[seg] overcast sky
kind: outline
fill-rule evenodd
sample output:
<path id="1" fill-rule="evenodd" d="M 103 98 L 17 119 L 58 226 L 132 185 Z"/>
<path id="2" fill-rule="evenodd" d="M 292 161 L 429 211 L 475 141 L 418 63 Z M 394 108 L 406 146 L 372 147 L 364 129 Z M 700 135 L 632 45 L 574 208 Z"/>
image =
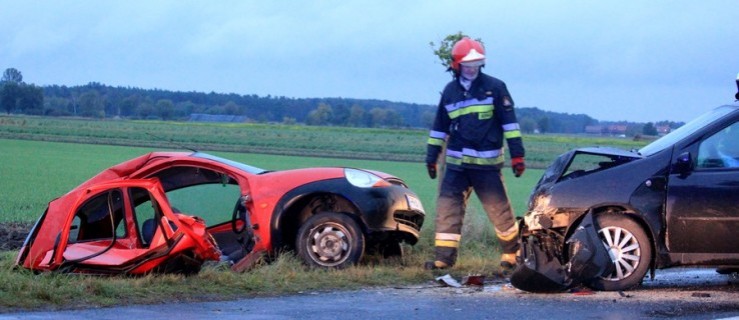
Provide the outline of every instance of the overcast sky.
<path id="1" fill-rule="evenodd" d="M 739 64 L 739 0 L 619 1 L 414 1 L 180 1 L 32 1 L 0 0 L 0 70 L 13 67 L 21 71 L 26 82 L 38 85 L 83 85 L 94 81 L 108 85 L 170 90 L 282 96 L 296 98 L 336 97 L 385 100 L 436 105 L 440 91 L 450 78 L 428 44 L 442 40 L 447 35 L 460 31 L 485 42 L 488 60 L 484 71 L 505 81 L 518 107 L 533 107 L 556 112 L 583 113 L 600 120 L 656 121 L 661 120 L 686 121 L 718 105 L 733 101 Z"/>

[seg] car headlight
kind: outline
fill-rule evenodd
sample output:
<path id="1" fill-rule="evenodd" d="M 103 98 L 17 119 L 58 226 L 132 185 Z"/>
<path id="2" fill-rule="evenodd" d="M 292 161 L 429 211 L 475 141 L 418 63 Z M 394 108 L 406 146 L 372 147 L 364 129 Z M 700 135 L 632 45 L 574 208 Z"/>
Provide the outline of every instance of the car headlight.
<path id="1" fill-rule="evenodd" d="M 529 230 L 547 229 L 552 227 L 552 220 L 550 216 L 557 210 L 548 206 L 551 200 L 551 195 L 542 194 L 533 198 L 533 206 L 531 210 L 524 215 L 524 222 L 527 226 Z"/>
<path id="2" fill-rule="evenodd" d="M 369 172 L 357 169 L 349 168 L 345 168 L 344 171 L 345 177 L 349 183 L 357 187 L 364 188 L 390 186 L 391 184 L 380 177 L 376 175 Z"/>
<path id="3" fill-rule="evenodd" d="M 417 197 L 407 194 L 405 195 L 407 202 L 408 206 L 410 210 L 418 211 L 426 213 L 421 202 Z"/>

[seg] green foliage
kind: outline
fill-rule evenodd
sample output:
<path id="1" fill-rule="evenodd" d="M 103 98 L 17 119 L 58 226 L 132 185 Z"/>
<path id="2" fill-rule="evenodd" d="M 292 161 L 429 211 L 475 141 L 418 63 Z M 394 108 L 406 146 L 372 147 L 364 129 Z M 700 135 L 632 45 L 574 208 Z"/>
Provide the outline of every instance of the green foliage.
<path id="1" fill-rule="evenodd" d="M 66 116 L 101 117 L 118 117 L 132 119 L 185 120 L 193 113 L 246 116 L 251 122 L 280 122 L 287 117 L 295 119 L 296 123 L 308 123 L 312 125 L 350 126 L 357 127 L 427 127 L 420 122 L 423 112 L 431 112 L 432 106 L 377 100 L 338 98 L 309 98 L 299 99 L 267 96 L 227 94 L 192 92 L 174 92 L 170 91 L 108 86 L 97 83 L 90 83 L 83 86 L 47 86 L 43 88 L 45 99 L 54 101 L 54 105 L 49 105 L 42 114 Z M 94 91 L 103 103 L 102 110 L 88 111 L 89 101 L 84 110 L 80 97 Z M 369 117 L 368 111 L 377 108 L 385 110 L 388 115 L 382 123 L 374 122 Z M 173 104 L 161 105 L 161 101 L 169 101 Z"/>
<path id="2" fill-rule="evenodd" d="M 656 136 L 658 133 L 656 128 L 652 122 L 647 122 L 643 127 L 642 132 L 644 135 L 651 136 Z"/>
<path id="3" fill-rule="evenodd" d="M 0 109 L 8 114 L 15 113 L 30 115 L 67 116 L 94 118 L 161 120 L 186 121 L 193 114 L 227 115 L 242 116 L 247 122 L 301 124 L 320 126 L 393 128 L 430 128 L 435 112 L 435 106 L 367 99 L 329 98 L 291 98 L 266 96 L 189 92 L 177 92 L 126 87 L 114 87 L 92 82 L 86 85 L 69 87 L 56 85 L 40 87 L 15 81 L 0 81 Z M 597 120 L 581 114 L 574 115 L 544 111 L 534 107 L 518 107 L 517 114 L 519 122 L 526 133 L 540 132 L 553 133 L 582 133 L 588 125 L 598 124 Z M 445 68 L 449 66 L 453 43 L 465 36 L 462 31 L 448 36 L 440 42 L 437 49 L 435 42 L 429 44 Z M 641 132 L 641 124 L 628 124 L 627 132 L 632 136 Z M 664 121 L 659 123 L 675 128 L 681 124 Z M 8 75 L 9 79 L 22 79 L 22 76 Z"/>
<path id="4" fill-rule="evenodd" d="M 23 82 L 23 80 L 22 73 L 18 70 L 14 68 L 7 68 L 3 73 L 3 75 L 1 79 L 0 77 L 0 81 L 5 82 L 13 82 L 19 84 Z"/>
<path id="5" fill-rule="evenodd" d="M 79 102 L 80 106 L 80 115 L 85 117 L 96 118 L 105 118 L 105 113 L 103 103 L 99 93 L 95 90 L 91 90 L 86 92 L 80 96 Z"/>
<path id="6" fill-rule="evenodd" d="M 0 82 L 0 107 L 8 114 L 14 111 L 18 108 L 18 97 L 20 89 L 19 85 L 14 82 Z"/>
<path id="7" fill-rule="evenodd" d="M 438 47 L 432 40 L 429 44 L 433 51 L 434 55 L 436 55 L 440 61 L 441 65 L 445 67 L 447 71 L 450 71 L 452 58 L 451 52 L 454 44 L 458 41 L 465 37 L 470 37 L 459 31 L 453 34 L 447 35 L 444 39 L 439 42 Z M 484 45 L 480 38 L 474 39 Z"/>

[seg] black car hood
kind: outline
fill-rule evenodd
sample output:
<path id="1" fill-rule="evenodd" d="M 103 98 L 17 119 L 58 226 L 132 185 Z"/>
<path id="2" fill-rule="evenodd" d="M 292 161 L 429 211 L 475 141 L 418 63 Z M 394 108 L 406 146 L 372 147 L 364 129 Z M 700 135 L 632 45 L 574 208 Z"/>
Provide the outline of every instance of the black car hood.
<path id="1" fill-rule="evenodd" d="M 633 152 L 611 147 L 584 147 L 571 150 L 557 157 L 553 163 L 547 168 L 534 189 L 537 190 L 557 182 L 564 174 L 574 158 L 580 154 L 601 155 L 606 156 L 624 163 L 627 162 L 643 158 L 640 154 Z"/>

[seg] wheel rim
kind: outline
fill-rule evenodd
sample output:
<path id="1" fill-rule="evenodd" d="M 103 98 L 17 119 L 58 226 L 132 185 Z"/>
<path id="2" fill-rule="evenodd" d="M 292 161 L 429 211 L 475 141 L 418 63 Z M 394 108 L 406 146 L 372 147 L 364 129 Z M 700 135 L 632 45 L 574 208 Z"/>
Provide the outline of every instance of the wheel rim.
<path id="1" fill-rule="evenodd" d="M 609 281 L 618 281 L 626 278 L 633 274 L 636 269 L 639 265 L 639 261 L 641 257 L 641 248 L 635 236 L 626 229 L 618 227 L 607 227 L 599 230 L 599 234 L 605 246 L 614 265 L 614 270 L 611 274 L 601 277 Z"/>
<path id="2" fill-rule="evenodd" d="M 340 225 L 335 223 L 326 223 L 318 226 L 311 230 L 307 244 L 307 248 L 312 260 L 321 266 L 332 267 L 341 264 L 348 258 L 352 240 L 350 234 L 347 229 Z"/>

